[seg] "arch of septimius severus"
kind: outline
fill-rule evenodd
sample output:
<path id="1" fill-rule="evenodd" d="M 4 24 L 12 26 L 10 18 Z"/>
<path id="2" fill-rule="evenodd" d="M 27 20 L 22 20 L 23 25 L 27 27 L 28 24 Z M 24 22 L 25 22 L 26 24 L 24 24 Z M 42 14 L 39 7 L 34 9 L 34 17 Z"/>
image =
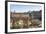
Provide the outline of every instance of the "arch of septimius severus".
<path id="1" fill-rule="evenodd" d="M 17 26 L 21 28 L 28 28 L 31 23 L 31 18 L 30 18 L 28 13 L 11 13 L 10 17 L 11 19 L 10 18 L 13 28 Z M 29 19 L 30 19 L 30 20 L 29 21 Z M 18 24 L 17 25 L 17 23 L 18 23 Z"/>

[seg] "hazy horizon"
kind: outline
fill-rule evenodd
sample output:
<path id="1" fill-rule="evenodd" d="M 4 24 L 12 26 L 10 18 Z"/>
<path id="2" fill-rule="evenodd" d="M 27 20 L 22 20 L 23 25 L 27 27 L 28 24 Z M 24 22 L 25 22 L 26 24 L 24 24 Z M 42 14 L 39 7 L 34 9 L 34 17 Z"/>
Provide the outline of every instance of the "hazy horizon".
<path id="1" fill-rule="evenodd" d="M 42 9 L 41 6 L 35 5 L 19 5 L 11 4 L 10 7 L 10 11 L 13 12 L 23 12 L 34 11 L 38 11 Z"/>

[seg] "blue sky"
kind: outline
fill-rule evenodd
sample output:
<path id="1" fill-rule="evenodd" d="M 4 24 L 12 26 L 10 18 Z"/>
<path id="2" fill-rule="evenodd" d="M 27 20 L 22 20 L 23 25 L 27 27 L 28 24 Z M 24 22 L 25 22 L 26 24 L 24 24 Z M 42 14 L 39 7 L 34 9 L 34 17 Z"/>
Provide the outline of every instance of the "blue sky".
<path id="1" fill-rule="evenodd" d="M 42 9 L 41 6 L 35 5 L 19 5 L 11 4 L 10 7 L 10 11 L 15 12 L 13 11 L 18 12 L 28 12 L 29 10 L 32 11 L 38 11 Z"/>

